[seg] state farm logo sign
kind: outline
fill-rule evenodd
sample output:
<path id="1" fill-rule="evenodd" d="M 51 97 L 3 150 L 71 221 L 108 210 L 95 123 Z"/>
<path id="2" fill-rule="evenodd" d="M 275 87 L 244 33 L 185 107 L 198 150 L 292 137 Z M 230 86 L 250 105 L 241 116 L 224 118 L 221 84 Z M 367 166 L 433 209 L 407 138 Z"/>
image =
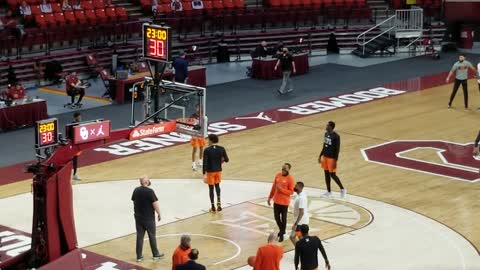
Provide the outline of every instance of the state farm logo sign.
<path id="1" fill-rule="evenodd" d="M 129 140 L 136 140 L 144 138 L 158 135 L 171 132 L 175 130 L 176 128 L 176 124 L 175 120 L 170 122 L 165 122 L 154 124 L 144 126 L 140 126 L 135 128 L 131 131 L 129 136 Z"/>
<path id="2" fill-rule="evenodd" d="M 461 144 L 453 142 L 434 140 L 429 140 L 425 141 L 421 140 L 404 140 L 400 141 L 393 141 L 363 149 L 361 150 L 365 160 L 376 163 L 399 168 L 465 181 L 470 182 L 476 182 L 480 180 L 479 167 L 480 169 L 480 160 L 475 159 L 472 155 L 473 149 L 473 144 Z M 430 157 L 421 159 L 417 157 L 420 152 L 422 157 L 430 155 Z"/>

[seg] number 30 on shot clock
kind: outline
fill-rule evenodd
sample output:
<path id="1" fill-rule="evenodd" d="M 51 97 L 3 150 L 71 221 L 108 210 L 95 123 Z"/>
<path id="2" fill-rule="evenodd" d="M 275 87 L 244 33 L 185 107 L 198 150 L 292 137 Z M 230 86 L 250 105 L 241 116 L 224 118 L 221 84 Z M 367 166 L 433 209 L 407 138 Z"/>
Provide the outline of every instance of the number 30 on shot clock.
<path id="1" fill-rule="evenodd" d="M 155 61 L 168 62 L 170 59 L 171 37 L 171 30 L 169 27 L 145 23 L 143 26 L 143 55 L 146 59 Z"/>
<path id="2" fill-rule="evenodd" d="M 42 148 L 57 145 L 58 143 L 58 120 L 55 118 L 45 120 L 37 121 L 35 128 L 35 148 Z"/>

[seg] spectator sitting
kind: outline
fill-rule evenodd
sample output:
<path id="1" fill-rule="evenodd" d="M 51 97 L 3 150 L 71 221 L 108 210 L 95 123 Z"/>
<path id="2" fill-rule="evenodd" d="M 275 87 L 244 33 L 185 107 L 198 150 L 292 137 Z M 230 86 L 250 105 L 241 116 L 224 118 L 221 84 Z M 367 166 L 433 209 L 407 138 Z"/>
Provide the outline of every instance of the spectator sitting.
<path id="1" fill-rule="evenodd" d="M 50 3 L 49 3 L 45 0 L 43 0 L 40 6 L 40 9 L 42 13 L 52 13 L 52 7 Z"/>
<path id="2" fill-rule="evenodd" d="M 268 45 L 266 41 L 262 41 L 260 45 L 261 46 L 257 46 L 252 55 L 252 57 L 256 58 L 257 57 L 264 58 L 271 54 L 270 49 L 266 46 Z"/>
<path id="3" fill-rule="evenodd" d="M 158 4 L 157 0 L 152 0 L 152 14 L 155 15 L 157 14 L 158 8 Z"/>
<path id="4" fill-rule="evenodd" d="M 178 0 L 172 0 L 171 3 L 171 10 L 175 12 L 178 12 L 183 11 L 183 7 L 182 3 Z"/>
<path id="5" fill-rule="evenodd" d="M 3 30 L 9 34 L 15 35 L 16 37 L 20 38 L 21 34 L 20 30 L 17 27 L 17 22 L 13 16 L 12 15 L 12 11 L 10 10 L 8 10 L 6 16 L 0 19 L 2 21 L 3 29 Z"/>
<path id="6" fill-rule="evenodd" d="M 203 1 L 201 0 L 193 0 L 192 3 L 192 9 L 202 9 L 204 8 Z"/>
<path id="7" fill-rule="evenodd" d="M 25 93 L 25 89 L 22 84 L 18 84 L 15 86 L 11 86 L 8 90 L 8 97 L 13 100 L 24 99 L 26 95 Z"/>
<path id="8" fill-rule="evenodd" d="M 24 16 L 24 17 L 29 16 L 33 15 L 32 14 L 31 8 L 30 7 L 27 3 L 26 1 L 22 1 L 21 6 L 20 4 L 19 10 L 20 14 Z"/>
<path id="9" fill-rule="evenodd" d="M 82 9 L 80 0 L 76 0 L 74 4 L 73 3 L 72 8 L 76 10 L 80 10 Z"/>
<path id="10" fill-rule="evenodd" d="M 62 10 L 71 10 L 72 8 L 68 1 L 69 0 L 63 0 L 62 5 Z"/>
<path id="11" fill-rule="evenodd" d="M 27 3 L 25 0 L 23 0 L 19 8 L 19 11 L 22 16 L 23 14 L 24 23 L 28 25 L 29 25 L 33 22 L 33 18 L 31 8 Z"/>

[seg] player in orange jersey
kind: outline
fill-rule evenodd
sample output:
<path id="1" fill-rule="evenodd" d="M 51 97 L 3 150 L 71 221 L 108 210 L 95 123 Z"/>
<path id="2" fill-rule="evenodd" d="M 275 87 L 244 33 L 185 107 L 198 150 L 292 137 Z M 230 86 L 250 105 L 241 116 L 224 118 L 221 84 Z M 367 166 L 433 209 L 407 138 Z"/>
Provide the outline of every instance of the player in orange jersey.
<path id="1" fill-rule="evenodd" d="M 290 203 L 290 197 L 294 192 L 295 182 L 293 178 L 289 172 L 291 168 L 291 164 L 285 163 L 282 167 L 282 172 L 276 175 L 268 198 L 267 203 L 270 207 L 272 198 L 274 202 L 273 210 L 274 208 L 274 215 L 277 225 L 279 228 L 278 239 L 279 237 L 279 242 L 283 242 L 284 236 L 286 232 L 287 218 L 288 207 Z"/>
<path id="2" fill-rule="evenodd" d="M 191 240 L 190 236 L 186 235 L 182 235 L 181 237 L 180 244 L 175 250 L 172 256 L 172 270 L 176 270 L 176 267 L 181 264 L 186 263 L 189 259 L 189 254 L 191 251 Z"/>
<path id="3" fill-rule="evenodd" d="M 347 190 L 343 186 L 339 178 L 336 174 L 338 157 L 339 157 L 340 145 L 340 136 L 334 131 L 335 125 L 334 121 L 329 121 L 326 127 L 326 132 L 324 137 L 324 141 L 323 148 L 319 156 L 318 161 L 321 165 L 324 171 L 325 175 L 325 179 L 327 190 L 327 192 L 322 196 L 326 197 L 331 198 L 332 195 L 331 190 L 331 179 L 333 179 L 341 189 L 340 193 L 342 198 L 345 198 L 347 194 Z"/>
<path id="4" fill-rule="evenodd" d="M 196 156 L 197 150 L 198 148 L 199 152 L 198 166 L 203 166 L 203 149 L 205 145 L 205 139 L 202 137 L 197 137 L 193 136 L 191 140 L 192 150 L 192 170 L 195 171 L 197 167 L 196 160 Z M 196 111 L 191 117 L 192 120 L 194 120 L 192 124 L 197 124 L 200 120 L 201 115 L 200 106 L 198 105 L 197 104 Z"/>
<path id="5" fill-rule="evenodd" d="M 278 245 L 276 241 L 276 237 L 274 233 L 270 233 L 268 237 L 268 243 L 258 248 L 257 253 L 255 258 L 255 262 L 253 270 L 280 270 L 280 262 L 283 257 L 284 251 L 282 247 Z"/>
<path id="6" fill-rule="evenodd" d="M 210 212 L 214 213 L 222 210 L 220 196 L 220 186 L 222 170 L 222 162 L 230 162 L 224 147 L 217 145 L 219 141 L 218 136 L 214 134 L 209 134 L 208 138 L 209 142 L 209 146 L 204 150 L 204 154 L 203 173 L 205 178 L 205 182 L 209 187 L 209 194 L 210 198 L 211 206 Z M 217 195 L 217 208 L 215 208 L 214 201 L 214 187 Z"/>

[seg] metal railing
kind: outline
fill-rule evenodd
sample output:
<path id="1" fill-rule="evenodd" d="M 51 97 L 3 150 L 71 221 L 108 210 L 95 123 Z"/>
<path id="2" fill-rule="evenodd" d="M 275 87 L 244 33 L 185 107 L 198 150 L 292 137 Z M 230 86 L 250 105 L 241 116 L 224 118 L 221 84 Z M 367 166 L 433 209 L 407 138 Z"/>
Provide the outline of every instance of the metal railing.
<path id="1" fill-rule="evenodd" d="M 411 9 L 396 10 L 394 15 L 391 16 L 362 33 L 357 37 L 357 44 L 362 47 L 362 54 L 365 54 L 365 49 L 366 45 L 372 42 L 380 37 L 387 34 L 390 38 L 391 33 L 395 31 L 395 37 L 400 37 L 396 34 L 402 33 L 403 34 L 412 35 L 418 38 L 406 47 L 410 46 L 417 41 L 421 36 L 423 29 L 423 9 L 421 8 L 415 7 Z M 380 29 L 380 33 L 373 37 L 367 39 L 367 34 Z"/>
<path id="2" fill-rule="evenodd" d="M 406 33 L 410 32 L 414 33 L 423 31 L 423 9 L 417 7 L 407 10 L 397 10 L 395 16 L 396 16 L 395 25 L 396 32 L 402 32 Z"/>
<path id="3" fill-rule="evenodd" d="M 388 33 L 390 36 L 390 32 L 394 30 L 395 28 L 395 20 L 396 16 L 394 15 L 381 22 L 367 30 L 361 33 L 357 38 L 357 44 L 361 46 L 362 46 L 362 54 L 365 54 L 365 49 L 366 45 L 380 37 Z M 368 34 L 378 29 L 383 30 L 381 33 L 367 40 L 367 34 Z M 361 43 L 360 40 L 364 40 Z"/>

